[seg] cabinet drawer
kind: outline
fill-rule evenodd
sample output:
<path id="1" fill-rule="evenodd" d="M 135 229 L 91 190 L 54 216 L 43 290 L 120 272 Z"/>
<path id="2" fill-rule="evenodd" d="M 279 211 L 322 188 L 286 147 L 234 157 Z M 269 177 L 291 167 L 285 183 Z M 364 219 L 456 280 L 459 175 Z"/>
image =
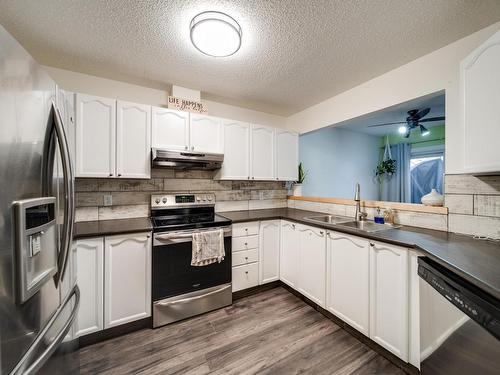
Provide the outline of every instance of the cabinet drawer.
<path id="1" fill-rule="evenodd" d="M 232 241 L 232 251 L 233 253 L 238 251 L 245 250 L 254 249 L 258 248 L 259 240 L 259 236 L 246 236 L 244 237 L 233 238 Z"/>
<path id="2" fill-rule="evenodd" d="M 258 235 L 259 231 L 259 222 L 248 222 L 246 223 L 241 223 L 233 224 L 232 227 L 232 236 L 234 237 L 238 237 L 250 235 Z"/>
<path id="3" fill-rule="evenodd" d="M 253 249 L 249 250 L 246 250 L 237 252 L 232 255 L 232 266 L 236 266 L 243 265 L 251 263 L 256 262 L 259 260 L 258 251 L 258 249 Z"/>
<path id="4" fill-rule="evenodd" d="M 232 291 L 234 292 L 252 287 L 258 285 L 258 263 L 253 263 L 251 264 L 233 267 L 232 272 Z"/>

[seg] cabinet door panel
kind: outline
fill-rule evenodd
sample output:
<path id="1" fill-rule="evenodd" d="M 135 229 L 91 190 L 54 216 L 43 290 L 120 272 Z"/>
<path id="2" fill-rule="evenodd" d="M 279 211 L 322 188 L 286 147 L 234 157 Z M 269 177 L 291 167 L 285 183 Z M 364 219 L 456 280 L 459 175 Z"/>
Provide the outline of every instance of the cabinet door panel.
<path id="1" fill-rule="evenodd" d="M 500 172 L 500 149 L 497 144 L 500 137 L 500 128 L 497 113 L 497 109 L 500 105 L 500 32 L 497 32 L 461 63 L 461 93 L 462 115 L 464 130 L 464 166 L 465 172 Z"/>
<path id="2" fill-rule="evenodd" d="M 113 99 L 103 98 L 81 94 L 76 94 L 77 111 L 76 128 L 77 132 L 76 137 L 76 177 L 113 177 L 115 173 L 116 109 L 116 101 Z"/>
<path id="3" fill-rule="evenodd" d="M 369 261 L 370 249 L 368 240 L 329 231 L 328 236 L 327 265 L 327 309 L 350 325 L 369 337 L 369 287 L 370 283 L 369 276 Z"/>
<path id="4" fill-rule="evenodd" d="M 252 125 L 251 142 L 251 178 L 257 180 L 275 180 L 275 154 L 274 150 L 275 146 L 274 138 L 275 134 L 275 130 L 272 128 L 256 125 Z"/>
<path id="5" fill-rule="evenodd" d="M 296 133 L 280 130 L 276 130 L 276 176 L 278 180 L 287 181 L 296 181 L 298 178 L 298 136 Z"/>
<path id="6" fill-rule="evenodd" d="M 298 290 L 304 295 L 319 305 L 325 308 L 326 284 L 326 238 L 325 231 L 315 228 L 302 225 L 298 227 L 300 232 L 299 268 Z"/>
<path id="7" fill-rule="evenodd" d="M 152 146 L 156 148 L 161 148 L 177 150 L 187 150 L 189 146 L 189 113 L 185 112 L 158 107 L 152 107 Z"/>
<path id="8" fill-rule="evenodd" d="M 140 233 L 105 237 L 105 328 L 108 328 L 150 316 L 151 312 L 151 237 L 149 233 Z"/>
<path id="9" fill-rule="evenodd" d="M 297 289 L 299 266 L 299 235 L 295 224 L 287 221 L 282 221 L 281 224 L 280 258 L 280 279 L 293 288 Z"/>
<path id="10" fill-rule="evenodd" d="M 95 238 L 93 239 L 78 240 L 74 249 L 74 255 L 73 260 L 76 266 L 76 276 L 81 295 L 80 305 L 76 321 L 76 337 L 95 332 L 103 329 L 103 277 L 104 273 L 103 264 L 103 238 Z"/>
<path id="11" fill-rule="evenodd" d="M 370 338 L 378 343 L 405 361 L 408 359 L 408 253 L 406 249 L 384 244 L 376 244 L 371 247 L 370 256 Z"/>
<path id="12" fill-rule="evenodd" d="M 151 146 L 150 142 L 151 136 L 151 107 L 143 105 L 118 101 L 117 108 L 117 177 L 130 178 L 150 178 L 150 160 Z"/>
<path id="13" fill-rule="evenodd" d="M 260 227 L 260 244 L 259 248 L 260 254 L 260 262 L 259 283 L 262 284 L 274 281 L 279 279 L 280 232 L 280 220 L 274 220 L 272 221 L 262 221 Z"/>
<path id="14" fill-rule="evenodd" d="M 223 136 L 222 123 L 221 119 L 204 115 L 190 114 L 190 149 L 193 151 L 215 153 L 223 153 Z"/>
<path id="15" fill-rule="evenodd" d="M 243 180 L 250 179 L 250 125 L 242 122 L 237 121 L 223 120 L 224 132 L 224 161 L 220 173 L 220 179 Z"/>

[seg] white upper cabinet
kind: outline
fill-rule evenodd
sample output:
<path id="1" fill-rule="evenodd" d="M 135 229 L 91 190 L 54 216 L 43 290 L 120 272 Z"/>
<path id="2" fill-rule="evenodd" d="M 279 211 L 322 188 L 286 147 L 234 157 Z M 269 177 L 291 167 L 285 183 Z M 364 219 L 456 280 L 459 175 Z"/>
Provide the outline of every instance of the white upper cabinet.
<path id="1" fill-rule="evenodd" d="M 151 237 L 149 233 L 131 234 L 105 237 L 105 307 L 104 328 L 108 328 L 150 316 L 151 312 Z"/>
<path id="2" fill-rule="evenodd" d="M 299 246 L 299 270 L 298 291 L 311 300 L 321 306 L 325 308 L 326 284 L 326 237 L 325 230 L 301 225 L 297 227 L 300 233 Z"/>
<path id="3" fill-rule="evenodd" d="M 77 282 L 80 289 L 80 305 L 76 321 L 76 329 L 75 336 L 79 336 L 95 332 L 103 329 L 103 249 L 103 238 L 86 239 L 78 240 L 74 247 L 73 260 L 76 271 Z"/>
<path id="4" fill-rule="evenodd" d="M 370 249 L 369 242 L 365 239 L 334 232 L 328 232 L 327 239 L 328 244 L 327 249 L 327 309 L 359 331 L 368 336 L 369 336 L 369 301 L 370 281 L 369 277 L 370 271 L 369 267 Z"/>
<path id="5" fill-rule="evenodd" d="M 274 180 L 275 178 L 275 133 L 275 129 L 269 127 L 258 125 L 252 125 L 251 136 L 251 178 L 257 180 Z"/>
<path id="6" fill-rule="evenodd" d="M 76 137 L 76 177 L 113 177 L 115 174 L 115 143 L 116 121 L 116 100 L 81 94 L 77 94 L 76 99 L 77 118 L 76 127 L 77 132 Z"/>
<path id="7" fill-rule="evenodd" d="M 152 107 L 152 146 L 156 148 L 161 148 L 179 150 L 188 150 L 189 146 L 189 113 L 180 111 L 157 107 Z"/>
<path id="8" fill-rule="evenodd" d="M 286 221 L 281 221 L 281 230 L 280 253 L 280 278 L 283 282 L 296 289 L 298 284 L 299 260 L 299 233 L 294 223 Z"/>
<path id="9" fill-rule="evenodd" d="M 189 128 L 190 130 L 190 151 L 213 153 L 224 153 L 222 121 L 220 118 L 197 114 L 190 114 Z"/>
<path id="10" fill-rule="evenodd" d="M 150 178 L 151 120 L 151 107 L 149 106 L 119 101 L 117 103 L 117 128 L 116 135 L 117 139 L 116 146 L 116 167 L 117 177 L 130 178 Z"/>
<path id="11" fill-rule="evenodd" d="M 245 180 L 250 178 L 250 125 L 239 121 L 223 120 L 224 144 L 224 161 L 220 173 L 220 179 L 235 180 Z"/>
<path id="12" fill-rule="evenodd" d="M 370 338 L 403 360 L 408 361 L 408 253 L 407 249 L 385 244 L 376 243 L 371 246 L 370 257 Z"/>
<path id="13" fill-rule="evenodd" d="M 259 274 L 259 284 L 262 284 L 274 281 L 279 279 L 280 232 L 280 220 L 273 220 L 271 221 L 262 221 L 260 224 L 260 244 L 259 248 L 260 254 L 259 258 L 260 260 L 259 267 L 260 265 Z"/>
<path id="14" fill-rule="evenodd" d="M 464 172 L 471 173 L 500 172 L 500 148 L 497 143 L 500 138 L 500 126 L 498 118 L 498 110 L 500 103 L 500 32 L 498 32 L 468 56 L 461 64 L 461 83 L 460 88 L 461 94 L 462 118 L 464 129 Z"/>
<path id="15" fill-rule="evenodd" d="M 278 180 L 285 181 L 296 181 L 298 178 L 298 135 L 299 134 L 283 130 L 276 129 L 276 176 Z"/>

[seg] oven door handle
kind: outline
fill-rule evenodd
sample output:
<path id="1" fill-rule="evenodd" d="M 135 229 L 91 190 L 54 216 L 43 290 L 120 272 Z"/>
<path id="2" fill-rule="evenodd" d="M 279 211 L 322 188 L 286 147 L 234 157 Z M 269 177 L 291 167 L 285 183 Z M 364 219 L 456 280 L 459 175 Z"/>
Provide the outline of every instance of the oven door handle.
<path id="1" fill-rule="evenodd" d="M 191 231 L 187 232 L 181 232 L 164 234 L 160 233 L 154 233 L 154 241 L 153 246 L 159 245 L 163 245 L 171 243 L 175 243 L 190 242 L 192 241 L 192 237 L 194 233 L 198 233 L 201 231 Z M 225 228 L 215 228 L 218 229 L 224 229 L 224 237 L 230 236 L 232 232 L 230 226 Z"/>
<path id="2" fill-rule="evenodd" d="M 156 304 L 163 306 L 167 306 L 179 304 L 186 303 L 199 299 L 204 298 L 211 295 L 219 293 L 227 289 L 232 287 L 232 285 L 226 285 L 222 287 L 213 291 L 196 296 L 181 299 L 173 301 L 165 302 L 156 302 Z"/>

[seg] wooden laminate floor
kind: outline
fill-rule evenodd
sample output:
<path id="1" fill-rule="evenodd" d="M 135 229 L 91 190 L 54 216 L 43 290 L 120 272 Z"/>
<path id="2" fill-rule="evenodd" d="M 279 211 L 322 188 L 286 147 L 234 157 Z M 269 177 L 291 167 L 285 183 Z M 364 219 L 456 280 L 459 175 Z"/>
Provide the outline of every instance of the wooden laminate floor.
<path id="1" fill-rule="evenodd" d="M 299 374 L 404 374 L 404 372 L 298 298 L 279 287 L 238 300 L 232 306 L 153 330 L 146 329 L 80 349 L 81 374 Z"/>

